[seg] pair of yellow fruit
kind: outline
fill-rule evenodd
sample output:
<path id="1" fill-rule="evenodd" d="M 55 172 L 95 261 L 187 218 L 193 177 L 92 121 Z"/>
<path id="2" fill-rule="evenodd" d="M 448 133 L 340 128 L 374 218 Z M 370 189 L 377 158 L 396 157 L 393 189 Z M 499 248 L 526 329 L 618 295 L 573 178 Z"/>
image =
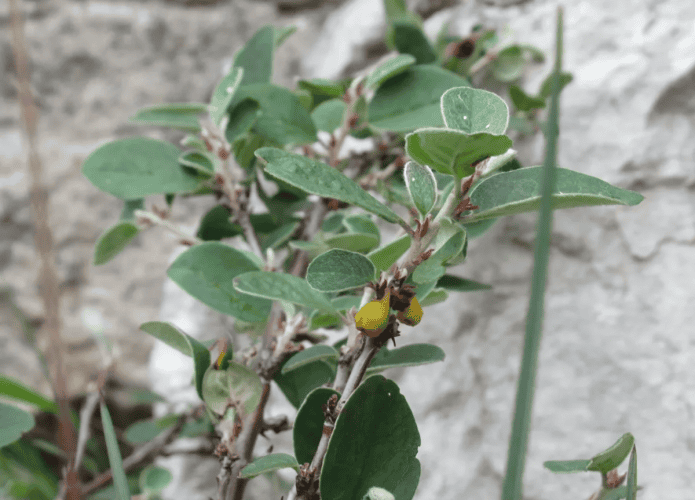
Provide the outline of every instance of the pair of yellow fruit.
<path id="1" fill-rule="evenodd" d="M 368 303 L 359 310 L 355 316 L 356 327 L 370 337 L 377 337 L 384 329 L 388 323 L 390 307 L 390 292 L 387 290 L 383 298 L 379 300 L 375 300 Z M 412 297 L 410 304 L 405 311 L 399 311 L 396 318 L 408 326 L 416 326 L 422 319 L 423 311 L 416 297 Z"/>

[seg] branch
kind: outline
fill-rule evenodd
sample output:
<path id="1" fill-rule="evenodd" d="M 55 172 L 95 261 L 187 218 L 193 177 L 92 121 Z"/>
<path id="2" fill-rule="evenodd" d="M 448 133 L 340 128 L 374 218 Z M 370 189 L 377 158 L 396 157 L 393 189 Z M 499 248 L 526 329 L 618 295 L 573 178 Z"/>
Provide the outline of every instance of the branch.
<path id="1" fill-rule="evenodd" d="M 194 236 L 189 235 L 181 229 L 169 221 L 152 212 L 144 210 L 135 210 L 134 214 L 137 220 L 141 221 L 141 223 L 157 225 L 168 230 L 181 238 L 184 244 L 195 245 L 203 243 L 204 241 Z"/>

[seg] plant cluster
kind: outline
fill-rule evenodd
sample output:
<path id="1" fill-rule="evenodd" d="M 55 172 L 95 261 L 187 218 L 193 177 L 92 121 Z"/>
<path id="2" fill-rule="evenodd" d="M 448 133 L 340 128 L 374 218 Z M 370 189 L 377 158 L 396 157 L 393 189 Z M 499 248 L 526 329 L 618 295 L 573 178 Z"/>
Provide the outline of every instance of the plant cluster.
<path id="1" fill-rule="evenodd" d="M 388 19 L 387 44 L 398 52 L 357 77 L 339 81 L 301 79 L 294 90 L 271 83 L 273 53 L 292 30 L 263 26 L 237 54 L 230 72 L 216 85 L 209 103 L 170 104 L 143 109 L 131 121 L 186 131 L 179 147 L 161 140 L 135 136 L 110 142 L 95 151 L 84 161 L 83 174 L 99 189 L 124 201 L 120 220 L 99 238 L 93 263 L 100 266 L 117 256 L 140 232 L 156 225 L 175 233 L 188 248 L 168 267 L 167 276 L 200 302 L 235 319 L 235 330 L 254 339 L 252 348 L 235 353 L 228 338 L 206 345 L 166 322 L 143 323 L 141 330 L 191 357 L 194 369 L 193 383 L 202 405 L 190 411 L 132 425 L 121 437 L 133 445 L 167 444 L 180 435 L 215 435 L 214 454 L 219 458 L 218 499 L 241 499 L 248 480 L 288 466 L 299 472 L 289 498 L 335 500 L 413 498 L 421 471 L 417 457 L 420 437 L 415 419 L 397 384 L 380 374 L 386 369 L 442 361 L 445 352 L 436 345 L 418 343 L 395 347 L 403 329 L 416 329 L 429 305 L 447 300 L 450 293 L 482 290 L 490 287 L 447 272 L 466 259 L 468 240 L 482 235 L 499 217 L 532 211 L 556 209 L 596 205 L 640 203 L 641 196 L 579 172 L 555 167 L 558 94 L 571 77 L 561 71 L 559 59 L 537 96 L 529 96 L 517 86 L 508 87 L 514 115 L 500 96 L 471 86 L 479 71 L 507 84 L 517 81 L 529 61 L 542 59 L 542 52 L 525 44 L 496 49 L 496 32 L 479 28 L 463 39 L 441 32 L 433 44 L 424 34 L 421 20 L 398 0 L 385 0 Z M 633 451 L 628 484 L 622 488 L 615 469 L 635 447 L 628 433 L 615 446 L 589 460 L 545 463 L 552 472 L 599 471 L 604 479 L 598 499 L 633 498 L 636 481 Z M 32 415 L 3 403 L 0 474 L 17 473 L 6 488 L 12 496 L 22 496 L 18 468 L 32 469 L 17 457 L 39 445 L 16 440 L 34 424 Z M 106 403 L 100 409 L 115 499 L 127 500 L 133 491 L 125 473 L 142 468 L 143 461 L 123 459 Z M 545 131 L 550 151 L 545 166 L 523 166 L 516 158 L 507 130 L 510 125 L 524 132 Z M 211 207 L 201 218 L 196 235 L 187 234 L 167 218 L 179 196 L 209 198 Z M 252 456 L 258 434 L 292 429 L 294 452 Z M 269 420 L 264 412 L 273 381 L 298 411 L 294 422 Z M 171 478 L 165 469 L 148 467 L 140 473 L 137 488 L 143 498 L 155 498 Z M 53 410 L 55 405 L 7 379 L 2 393 Z M 365 153 L 340 156 L 348 137 L 369 142 L 373 147 Z M 103 475 L 88 453 L 71 465 L 83 475 Z M 518 448 L 510 447 L 510 466 L 523 462 L 526 438 L 522 432 Z M 504 498 L 519 498 L 520 490 L 509 472 Z M 326 343 L 325 329 L 346 331 L 345 338 L 333 345 Z M 392 241 L 382 241 L 382 229 L 388 223 L 401 231 Z M 529 415 L 521 413 L 519 399 L 516 412 L 527 432 Z M 154 206 L 152 196 L 164 196 L 166 208 Z M 31 486 L 49 499 L 50 480 L 45 487 Z M 85 494 L 104 485 L 91 482 L 82 488 Z M 550 102 L 547 122 L 539 113 Z"/>

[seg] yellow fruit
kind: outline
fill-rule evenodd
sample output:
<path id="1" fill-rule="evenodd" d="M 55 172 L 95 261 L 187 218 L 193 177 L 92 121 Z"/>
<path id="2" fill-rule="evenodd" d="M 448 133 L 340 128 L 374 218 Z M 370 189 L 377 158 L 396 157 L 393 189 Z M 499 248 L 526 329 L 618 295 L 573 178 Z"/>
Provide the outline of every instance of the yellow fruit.
<path id="1" fill-rule="evenodd" d="M 416 297 L 413 297 L 409 306 L 405 311 L 399 312 L 398 317 L 400 321 L 409 326 L 414 326 L 418 324 L 421 320 L 423 315 L 423 310 L 418 301 Z"/>
<path id="2" fill-rule="evenodd" d="M 390 295 L 388 291 L 381 300 L 375 300 L 370 302 L 361 308 L 355 316 L 356 327 L 371 337 L 376 337 L 381 333 L 388 323 Z"/>

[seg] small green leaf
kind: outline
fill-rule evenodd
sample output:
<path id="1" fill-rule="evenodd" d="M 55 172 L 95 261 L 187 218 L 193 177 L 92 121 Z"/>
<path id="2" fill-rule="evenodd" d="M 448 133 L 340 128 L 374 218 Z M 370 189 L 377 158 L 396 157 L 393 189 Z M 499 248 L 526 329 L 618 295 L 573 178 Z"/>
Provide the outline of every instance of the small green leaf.
<path id="1" fill-rule="evenodd" d="M 414 205 L 417 209 L 423 218 L 431 211 L 436 201 L 436 181 L 432 170 L 427 166 L 422 166 L 414 162 L 408 162 L 405 167 L 403 174 L 408 192 Z"/>
<path id="2" fill-rule="evenodd" d="M 600 500 L 621 500 L 627 498 L 627 486 L 623 485 L 616 488 L 606 490 L 604 489 Z"/>
<path id="3" fill-rule="evenodd" d="M 366 257 L 358 253 L 337 249 L 333 249 L 318 256 L 310 263 L 307 270 L 306 279 L 310 286 L 319 291 L 326 292 L 335 292 L 347 290 L 362 286 L 373 279 L 376 271 L 372 262 Z"/>
<path id="4" fill-rule="evenodd" d="M 346 103 L 341 99 L 332 99 L 324 102 L 319 105 L 312 111 L 311 116 L 318 130 L 320 130 L 332 133 L 337 129 L 341 127 L 346 109 Z"/>
<path id="5" fill-rule="evenodd" d="M 229 73 L 223 77 L 214 90 L 211 97 L 209 108 L 210 117 L 217 126 L 220 126 L 222 120 L 227 113 L 229 107 L 234 99 L 235 93 L 242 81 L 244 74 L 244 69 L 239 67 L 232 67 Z"/>
<path id="6" fill-rule="evenodd" d="M 178 163 L 179 149 L 167 142 L 143 137 L 134 137 L 119 140 L 105 144 L 92 153 L 85 161 L 82 168 L 83 175 L 99 189 L 125 200 L 134 200 L 153 194 L 188 192 L 195 190 L 199 184 L 199 178 L 186 172 Z"/>
<path id="7" fill-rule="evenodd" d="M 202 389 L 203 377 L 207 368 L 210 366 L 210 354 L 207 348 L 195 339 L 182 332 L 172 325 L 165 322 L 153 321 L 141 324 L 140 329 L 165 343 L 175 349 L 188 356 L 192 357 L 194 362 L 194 374 L 196 389 L 202 400 Z"/>
<path id="8" fill-rule="evenodd" d="M 545 106 L 545 100 L 541 98 L 529 96 L 518 86 L 512 85 L 509 90 L 510 96 L 515 107 L 520 111 L 524 111 L 524 112 L 536 109 L 543 109 Z"/>
<path id="9" fill-rule="evenodd" d="M 178 159 L 179 163 L 184 166 L 193 169 L 197 172 L 206 176 L 211 176 L 215 171 L 219 170 L 222 161 L 215 155 L 207 151 L 188 151 L 181 154 Z"/>
<path id="10" fill-rule="evenodd" d="M 552 79 L 554 73 L 551 73 L 544 81 L 541 87 L 538 98 L 545 99 L 551 95 L 551 91 Z M 567 72 L 561 72 L 559 76 L 559 85 L 558 94 L 563 90 L 565 86 L 572 82 L 573 78 L 572 74 Z"/>
<path id="11" fill-rule="evenodd" d="M 325 417 L 322 406 L 326 404 L 330 397 L 334 395 L 340 396 L 340 393 L 332 389 L 320 387 L 309 393 L 299 409 L 294 422 L 293 431 L 293 438 L 294 452 L 298 462 L 301 464 L 311 462 L 318 446 L 322 434 Z"/>
<path id="12" fill-rule="evenodd" d="M 168 269 L 167 275 L 186 292 L 215 310 L 235 317 L 240 320 L 250 322 L 265 321 L 270 311 L 271 302 L 239 293 L 233 286 L 233 279 L 244 272 L 257 270 L 259 268 L 255 260 L 251 259 L 247 254 L 222 243 L 210 241 L 192 247 L 181 254 Z"/>
<path id="13" fill-rule="evenodd" d="M 24 433 L 30 431 L 35 425 L 35 421 L 32 414 L 14 406 L 0 402 L 0 448 L 10 444 L 21 438 Z"/>
<path id="14" fill-rule="evenodd" d="M 484 284 L 471 280 L 451 275 L 443 275 L 437 282 L 436 286 L 442 288 L 453 291 L 461 292 L 465 292 L 483 290 L 488 290 L 492 288 L 490 285 Z"/>
<path id="15" fill-rule="evenodd" d="M 221 205 L 216 205 L 205 214 L 201 220 L 197 233 L 197 237 L 205 241 L 218 241 L 224 238 L 228 238 L 243 234 L 243 229 L 238 224 L 234 224 L 229 221 L 231 215 L 228 209 Z"/>
<path id="16" fill-rule="evenodd" d="M 540 199 L 540 192 L 543 167 L 539 166 L 500 173 L 482 180 L 474 185 L 470 192 L 471 203 L 480 208 L 465 218 L 466 223 L 497 217 L 538 210 Z M 609 205 L 615 204 L 624 205 L 635 205 L 643 201 L 643 195 L 613 186 L 600 179 L 581 173 L 565 169 L 557 168 L 555 189 L 552 195 L 552 209 L 572 208 L 582 206 Z"/>
<path id="17" fill-rule="evenodd" d="M 325 361 L 338 359 L 339 355 L 338 351 L 334 348 L 328 345 L 322 344 L 317 344 L 301 351 L 291 356 L 287 362 L 283 365 L 282 374 L 285 374 L 319 360 Z"/>
<path id="18" fill-rule="evenodd" d="M 380 239 L 380 233 L 379 229 L 369 215 L 353 215 L 344 218 L 342 221 L 343 226 L 351 232 L 356 233 L 369 234 L 374 236 L 378 239 Z"/>
<path id="19" fill-rule="evenodd" d="M 474 173 L 473 164 L 488 157 L 500 155 L 506 152 L 512 145 L 512 141 L 507 136 L 484 133 L 478 133 L 471 135 L 455 130 L 439 128 L 422 128 L 406 136 L 406 151 L 411 158 L 422 165 L 427 165 L 433 169 L 442 173 L 453 175 L 460 179 Z"/>
<path id="20" fill-rule="evenodd" d="M 134 212 L 137 210 L 144 210 L 145 208 L 144 199 L 140 198 L 141 199 L 127 200 L 123 200 L 123 208 L 119 218 L 119 220 L 124 221 L 134 221 L 135 217 Z"/>
<path id="21" fill-rule="evenodd" d="M 433 242 L 434 248 L 434 252 L 427 261 L 439 262 L 448 265 L 451 260 L 460 255 L 466 244 L 466 231 L 459 225 L 455 223 L 450 219 L 445 217 L 440 220 L 440 228 Z"/>
<path id="22" fill-rule="evenodd" d="M 386 81 L 379 87 L 369 105 L 368 120 L 371 126 L 400 133 L 409 132 L 420 127 L 440 127 L 444 125 L 440 109 L 440 99 L 443 93 L 453 87 L 459 87 L 467 85 L 467 81 L 455 74 L 433 65 L 425 65 L 411 67 Z"/>
<path id="23" fill-rule="evenodd" d="M 452 88 L 444 93 L 441 98 L 442 114 L 447 127 L 470 134 L 485 133 L 495 135 L 502 135 L 506 130 L 509 119 L 509 110 L 504 100 L 492 92 L 468 87 Z"/>
<path id="24" fill-rule="evenodd" d="M 492 64 L 492 71 L 495 78 L 502 82 L 510 82 L 516 80 L 522 75 L 525 64 L 523 52 L 520 46 L 516 45 L 512 45 L 501 50 L 497 55 Z"/>
<path id="25" fill-rule="evenodd" d="M 367 374 L 379 372 L 389 368 L 413 366 L 432 363 L 445 360 L 445 353 L 440 347 L 430 344 L 420 343 L 407 345 L 396 349 L 390 349 L 382 348 L 374 358 L 371 364 L 367 370 Z"/>
<path id="26" fill-rule="evenodd" d="M 133 116 L 128 120 L 139 125 L 150 125 L 168 127 L 189 132 L 196 133 L 200 132 L 199 116 L 207 110 L 207 105 L 200 103 L 177 103 L 173 104 L 166 104 L 149 107 L 141 109 Z"/>
<path id="27" fill-rule="evenodd" d="M 108 457 L 114 484 L 118 500 L 130 500 L 131 497 L 119 447 L 118 441 L 111 417 L 108 411 L 106 404 L 102 401 L 100 408 L 101 419 L 106 443 Z"/>
<path id="28" fill-rule="evenodd" d="M 323 361 L 316 361 L 285 374 L 282 374 L 282 369 L 287 361 L 285 361 L 274 377 L 274 380 L 288 400 L 295 408 L 299 408 L 307 395 L 316 388 L 333 381 L 335 374 L 335 369 Z"/>
<path id="29" fill-rule="evenodd" d="M 36 406 L 40 410 L 56 414 L 58 410 L 57 404 L 53 401 L 47 398 L 38 392 L 23 384 L 19 381 L 6 376 L 0 376 L 0 396 L 9 398 Z"/>
<path id="30" fill-rule="evenodd" d="M 445 274 L 446 270 L 441 261 L 428 259 L 417 267 L 412 274 L 412 279 L 415 284 L 423 284 L 435 282 Z"/>
<path id="31" fill-rule="evenodd" d="M 141 472 L 139 479 L 140 488 L 144 492 L 148 494 L 158 493 L 164 490 L 173 479 L 171 472 L 163 467 L 152 465 L 150 465 Z"/>
<path id="32" fill-rule="evenodd" d="M 154 420 L 144 420 L 138 421 L 130 425 L 124 432 L 124 437 L 130 444 L 140 444 L 149 442 L 166 429 L 172 427 L 177 421 L 180 416 L 173 414 Z"/>
<path id="33" fill-rule="evenodd" d="M 604 474 L 616 468 L 625 460 L 632 450 L 634 445 L 634 436 L 630 433 L 626 433 L 620 437 L 616 443 L 604 451 L 592 457 L 591 462 L 587 465 L 587 470 L 594 471 L 599 471 Z"/>
<path id="34" fill-rule="evenodd" d="M 248 132 L 255 124 L 261 114 L 260 109 L 260 104 L 256 101 L 252 99 L 243 99 L 232 108 L 229 114 L 229 121 L 225 130 L 225 138 L 230 144 L 234 144 L 237 139 Z M 246 168 L 243 162 L 240 162 L 240 166 Z"/>
<path id="35" fill-rule="evenodd" d="M 390 58 L 383 62 L 368 75 L 365 81 L 365 87 L 369 89 L 377 89 L 382 83 L 390 78 L 399 74 L 415 64 L 415 57 L 409 54 L 400 54 Z"/>
<path id="36" fill-rule="evenodd" d="M 378 271 L 387 271 L 410 247 L 411 243 L 411 239 L 409 235 L 405 234 L 388 244 L 369 253 L 367 256 L 374 264 Z"/>
<path id="37" fill-rule="evenodd" d="M 318 79 L 306 80 L 300 80 L 297 85 L 299 89 L 309 92 L 313 98 L 313 104 L 316 106 L 327 100 L 335 98 L 339 98 L 344 95 L 346 88 L 344 84 L 339 82 L 335 82 L 330 80 L 316 78 Z"/>
<path id="38" fill-rule="evenodd" d="M 304 279 L 288 274 L 260 271 L 253 271 L 242 274 L 234 279 L 234 288 L 241 293 L 273 300 L 284 300 L 313 309 L 317 309 L 329 312 L 336 312 L 329 300 L 322 294 L 311 287 Z"/>
<path id="39" fill-rule="evenodd" d="M 416 457 L 417 451 L 421 443 L 416 423 L 409 405 L 394 382 L 377 375 L 365 379 L 348 400 L 337 419 L 324 460 L 319 483 L 321 498 L 325 500 L 351 500 L 360 499 L 374 486 L 386 489 L 400 500 L 412 500 L 420 477 L 420 464 Z"/>
<path id="40" fill-rule="evenodd" d="M 275 148 L 266 147 L 256 151 L 256 156 L 266 161 L 265 172 L 307 192 L 325 197 L 334 198 L 360 207 L 381 217 L 390 222 L 398 223 L 402 220 L 397 214 L 370 195 L 356 183 L 340 172 L 322 162 Z"/>
<path id="41" fill-rule="evenodd" d="M 239 477 L 244 478 L 252 478 L 262 474 L 285 468 L 292 468 L 298 471 L 299 469 L 299 465 L 294 457 L 285 453 L 276 453 L 257 458 L 242 469 Z"/>
<path id="42" fill-rule="evenodd" d="M 276 48 L 282 45 L 287 38 L 297 31 L 297 26 L 292 25 L 283 27 L 274 26 L 274 44 Z"/>
<path id="43" fill-rule="evenodd" d="M 242 420 L 253 412 L 260 402 L 262 391 L 262 384 L 258 375 L 252 369 L 231 360 L 226 370 L 217 370 L 211 365 L 204 375 L 203 384 L 203 399 L 209 408 L 218 415 L 223 415 L 229 407 L 230 402 L 234 402 L 236 410 L 241 414 Z"/>
<path id="44" fill-rule="evenodd" d="M 626 500 L 636 500 L 637 488 L 638 490 L 637 481 L 637 457 L 636 446 L 633 446 L 632 453 L 631 451 L 627 475 L 626 490 L 627 488 L 626 496 Z"/>
<path id="45" fill-rule="evenodd" d="M 589 464 L 592 460 L 562 460 L 560 461 L 547 461 L 543 463 L 544 467 L 554 473 L 567 473 L 586 472 Z"/>
<path id="46" fill-rule="evenodd" d="M 353 252 L 364 253 L 368 252 L 378 246 L 379 242 L 379 238 L 371 233 L 346 233 L 323 238 L 319 243 L 319 247 L 325 246 L 328 248 L 340 249 Z"/>
<path id="47" fill-rule="evenodd" d="M 243 76 L 240 85 L 245 85 L 270 82 L 272 74 L 273 56 L 275 44 L 275 27 L 267 25 L 260 28 L 235 55 L 234 60 L 234 68 L 243 68 Z"/>
<path id="48" fill-rule="evenodd" d="M 419 301 L 421 307 L 425 307 L 446 301 L 449 296 L 448 292 L 444 289 L 440 288 L 435 288 L 423 299 Z"/>
<path id="49" fill-rule="evenodd" d="M 411 54 L 415 59 L 417 64 L 428 64 L 436 61 L 436 54 L 431 44 L 427 38 L 421 27 L 412 24 L 407 22 L 396 22 L 392 24 L 393 30 L 393 42 L 397 50 L 402 54 Z"/>
<path id="50" fill-rule="evenodd" d="M 108 228 L 97 240 L 95 245 L 94 260 L 94 265 L 101 265 L 107 263 L 122 251 L 139 232 L 139 227 L 134 223 L 127 221 L 121 221 Z"/>

